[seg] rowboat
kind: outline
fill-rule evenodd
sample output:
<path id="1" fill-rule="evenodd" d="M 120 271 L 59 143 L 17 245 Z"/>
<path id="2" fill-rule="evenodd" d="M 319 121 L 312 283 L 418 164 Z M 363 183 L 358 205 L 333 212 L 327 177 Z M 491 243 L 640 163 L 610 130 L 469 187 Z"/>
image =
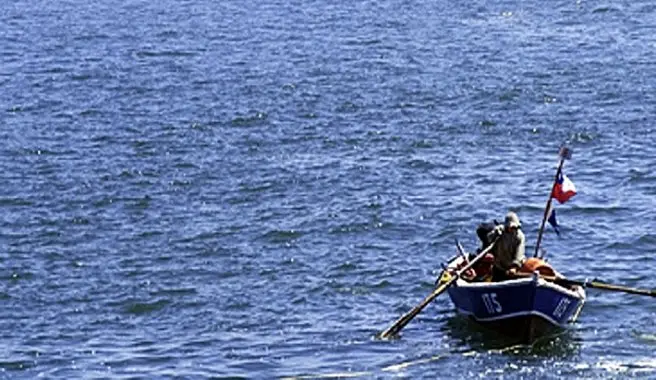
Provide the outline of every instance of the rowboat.
<path id="1" fill-rule="evenodd" d="M 568 324 L 576 321 L 586 300 L 585 287 L 656 297 L 656 290 L 634 288 L 602 282 L 597 280 L 586 281 L 567 279 L 559 274 L 540 257 L 540 245 L 547 220 L 556 230 L 558 226 L 552 206 L 552 199 L 556 199 L 562 204 L 576 194 L 575 186 L 562 172 L 564 162 L 571 158 L 571 151 L 566 147 L 561 147 L 559 153 L 560 161 L 548 200 L 540 227 L 533 257 L 525 260 L 517 275 L 510 279 L 497 282 L 490 282 L 490 274 L 494 258 L 491 252 L 496 242 L 484 242 L 482 236 L 487 238 L 487 234 L 478 235 L 485 247 L 480 249 L 476 255 L 467 255 L 458 243 L 459 255 L 448 261 L 437 281 L 435 289 L 416 306 L 400 317 L 389 327 L 380 333 L 377 337 L 384 339 L 397 335 L 407 324 L 438 296 L 447 291 L 458 313 L 465 315 L 476 322 L 522 342 L 531 343 L 555 330 L 567 328 Z"/>
<path id="2" fill-rule="evenodd" d="M 530 343 L 541 337 L 548 335 L 565 328 L 568 324 L 576 321 L 585 302 L 586 294 L 584 288 L 578 285 L 565 286 L 546 280 L 541 275 L 554 273 L 547 264 L 531 273 L 524 272 L 523 276 L 499 282 L 489 282 L 489 280 L 481 280 L 479 275 L 473 272 L 459 276 L 447 290 L 450 298 L 457 312 L 473 320 L 483 326 L 524 343 Z M 468 262 L 466 256 L 459 256 L 448 263 L 438 282 L 448 280 L 450 273 L 454 273 Z"/>

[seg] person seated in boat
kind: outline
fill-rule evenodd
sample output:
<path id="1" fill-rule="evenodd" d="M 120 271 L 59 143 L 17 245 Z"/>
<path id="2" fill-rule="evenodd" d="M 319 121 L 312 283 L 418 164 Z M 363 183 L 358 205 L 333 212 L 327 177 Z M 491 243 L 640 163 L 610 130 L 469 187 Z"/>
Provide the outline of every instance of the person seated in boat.
<path id="1" fill-rule="evenodd" d="M 492 281 L 492 271 L 494 260 L 494 255 L 488 252 L 485 256 L 475 263 L 472 269 L 475 274 L 472 278 L 472 281 L 481 282 L 488 282 Z M 470 253 L 469 260 L 473 260 L 478 254 L 490 245 L 491 241 L 488 239 L 488 235 L 500 224 L 496 219 L 491 222 L 483 222 L 479 224 L 476 230 L 476 233 L 481 243 L 481 247 L 476 249 L 476 252 Z"/>
<path id="2" fill-rule="evenodd" d="M 494 218 L 493 222 L 484 222 L 479 225 L 476 230 L 476 234 L 481 242 L 481 248 L 477 249 L 477 253 L 480 252 L 488 246 L 489 246 L 491 242 L 488 237 L 493 230 L 501 224 Z"/>
<path id="3" fill-rule="evenodd" d="M 498 238 L 495 245 L 491 251 L 494 257 L 494 261 L 492 273 L 492 281 L 502 281 L 513 277 L 522 266 L 525 259 L 525 237 L 521 229 L 521 223 L 519 218 L 515 212 L 509 211 L 505 217 L 504 224 L 495 226 L 492 231 L 488 233 L 487 238 L 489 244 Z"/>

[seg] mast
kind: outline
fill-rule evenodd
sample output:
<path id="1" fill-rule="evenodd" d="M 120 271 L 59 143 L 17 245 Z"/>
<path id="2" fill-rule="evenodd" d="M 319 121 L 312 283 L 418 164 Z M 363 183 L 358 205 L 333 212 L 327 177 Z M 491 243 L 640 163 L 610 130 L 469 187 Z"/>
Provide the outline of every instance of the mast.
<path id="1" fill-rule="evenodd" d="M 548 218 L 553 198 L 553 194 L 555 189 L 564 164 L 565 160 L 571 159 L 572 153 L 571 149 L 564 146 L 560 148 L 559 153 L 560 161 L 557 169 L 552 187 L 549 196 L 545 209 L 542 221 L 540 227 L 536 244 L 535 248 L 534 257 L 538 257 L 539 250 L 544 230 L 545 224 Z"/>

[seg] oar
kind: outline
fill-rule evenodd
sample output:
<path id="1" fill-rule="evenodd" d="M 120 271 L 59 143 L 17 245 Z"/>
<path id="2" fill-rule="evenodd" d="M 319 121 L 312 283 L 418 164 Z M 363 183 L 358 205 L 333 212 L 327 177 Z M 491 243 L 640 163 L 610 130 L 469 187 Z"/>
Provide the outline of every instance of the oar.
<path id="1" fill-rule="evenodd" d="M 572 286 L 572 285 L 599 289 L 611 291 L 625 292 L 626 293 L 656 297 L 656 290 L 634 288 L 606 283 L 594 280 L 590 281 L 584 281 L 572 280 L 564 278 L 559 278 L 551 276 L 541 276 L 540 277 L 548 281 L 550 281 L 560 285 Z M 518 277 L 532 276 L 528 274 L 521 274 L 517 273 Z"/>
<path id="2" fill-rule="evenodd" d="M 460 254 L 464 259 L 467 264 L 469 261 L 468 255 L 466 253 L 463 247 L 459 241 L 458 239 L 455 239 L 456 246 Z"/>
<path id="3" fill-rule="evenodd" d="M 580 281 L 565 279 L 554 278 L 553 281 L 558 284 L 567 285 L 575 285 L 611 291 L 625 292 L 626 293 L 656 297 L 656 290 L 652 290 L 644 289 L 634 288 L 618 285 L 611 284 L 593 280 L 594 281 Z"/>
<path id="4" fill-rule="evenodd" d="M 382 332 L 379 336 L 380 338 L 385 339 L 395 335 L 403 328 L 417 315 L 431 302 L 442 293 L 460 277 L 460 275 L 469 269 L 486 254 L 491 250 L 496 242 L 496 238 L 489 246 L 482 251 L 465 266 L 455 272 L 449 280 L 436 288 L 432 293 L 425 297 L 423 301 L 401 317 L 391 326 Z"/>

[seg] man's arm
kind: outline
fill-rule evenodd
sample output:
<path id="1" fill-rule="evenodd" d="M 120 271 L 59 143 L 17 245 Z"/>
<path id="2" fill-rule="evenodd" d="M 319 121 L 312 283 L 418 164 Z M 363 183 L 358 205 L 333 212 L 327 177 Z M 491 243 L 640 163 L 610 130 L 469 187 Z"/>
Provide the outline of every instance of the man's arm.
<path id="1" fill-rule="evenodd" d="M 517 237 L 519 241 L 516 247 L 513 259 L 511 264 L 511 268 L 506 271 L 507 275 L 515 275 L 518 270 L 522 265 L 525 258 L 525 236 L 520 232 Z"/>
<path id="2" fill-rule="evenodd" d="M 520 231 L 519 230 L 518 237 L 519 243 L 518 243 L 513 260 L 513 264 L 516 264 L 520 268 L 525 258 L 525 238 L 524 234 Z"/>

